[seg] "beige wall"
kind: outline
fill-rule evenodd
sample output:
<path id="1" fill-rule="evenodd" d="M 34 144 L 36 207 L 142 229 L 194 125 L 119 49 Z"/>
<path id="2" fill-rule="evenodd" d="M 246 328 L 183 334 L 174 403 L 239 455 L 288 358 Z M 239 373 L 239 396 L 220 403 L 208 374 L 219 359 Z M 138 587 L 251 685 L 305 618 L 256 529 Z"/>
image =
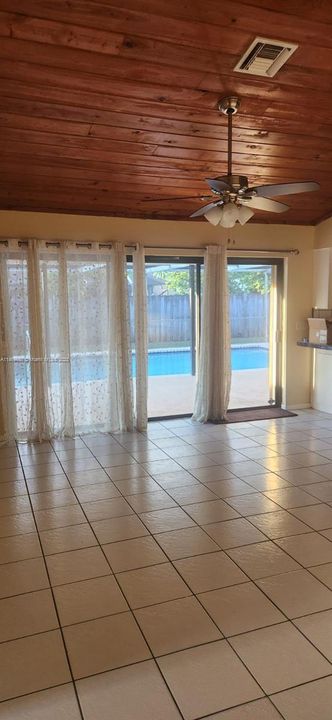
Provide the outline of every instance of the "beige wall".
<path id="1" fill-rule="evenodd" d="M 116 240 L 131 244 L 137 242 L 164 247 L 171 245 L 186 247 L 191 246 L 204 247 L 208 243 L 217 243 L 222 238 L 231 237 L 231 248 L 235 239 L 235 247 L 267 247 L 272 250 L 293 247 L 300 247 L 303 243 L 307 246 L 313 244 L 314 228 L 301 226 L 249 224 L 242 227 L 238 225 L 229 231 L 222 228 L 216 228 L 206 221 L 195 221 L 181 222 L 104 217 L 26 212 L 0 211 L 0 237 L 38 237 L 46 239 L 65 239 L 79 241 L 86 240 L 105 241 Z"/>
<path id="2" fill-rule="evenodd" d="M 315 229 L 315 247 L 317 248 L 332 247 L 332 217 L 320 223 Z"/>
<path id="3" fill-rule="evenodd" d="M 163 248 L 174 246 L 180 248 L 193 247 L 201 250 L 209 243 L 217 243 L 222 238 L 231 237 L 230 250 L 235 251 L 239 248 L 269 249 L 271 252 L 289 248 L 299 248 L 300 254 L 296 256 L 289 256 L 287 263 L 287 307 L 285 311 L 284 331 L 286 336 L 284 366 L 285 374 L 284 399 L 288 406 L 307 405 L 310 401 L 311 367 L 311 351 L 296 346 L 296 341 L 306 333 L 306 319 L 310 314 L 312 303 L 312 256 L 315 239 L 315 231 L 314 227 L 300 226 L 250 224 L 243 227 L 238 226 L 229 232 L 223 229 L 215 228 L 207 222 L 182 222 L 147 220 L 53 214 L 0 211 L 0 237 L 37 237 L 47 239 L 89 240 L 102 241 L 118 240 L 130 245 L 136 242 Z"/>

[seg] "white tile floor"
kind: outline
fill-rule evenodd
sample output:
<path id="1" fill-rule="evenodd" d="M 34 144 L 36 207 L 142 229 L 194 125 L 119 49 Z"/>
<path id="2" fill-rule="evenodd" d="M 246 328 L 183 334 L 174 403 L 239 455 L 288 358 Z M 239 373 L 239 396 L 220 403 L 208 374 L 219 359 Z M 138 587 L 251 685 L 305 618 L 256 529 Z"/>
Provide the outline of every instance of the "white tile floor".
<path id="1" fill-rule="evenodd" d="M 148 434 L 96 435 L 32 446 L 22 445 L 0 448 L 0 709 L 0 720 L 81 720 L 199 720 L 332 720 L 332 415 L 302 410 L 297 417 L 225 426 L 197 425 L 183 419 L 149 424 Z"/>

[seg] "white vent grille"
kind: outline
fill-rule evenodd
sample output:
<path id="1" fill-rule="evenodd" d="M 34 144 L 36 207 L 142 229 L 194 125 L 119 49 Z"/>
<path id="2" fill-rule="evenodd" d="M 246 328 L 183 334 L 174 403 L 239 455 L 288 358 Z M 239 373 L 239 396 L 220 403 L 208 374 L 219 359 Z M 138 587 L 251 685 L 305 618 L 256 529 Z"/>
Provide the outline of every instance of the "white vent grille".
<path id="1" fill-rule="evenodd" d="M 298 47 L 298 45 L 291 43 L 259 37 L 257 37 L 250 46 L 236 65 L 234 69 L 237 72 L 241 72 L 247 74 L 257 75 L 269 77 L 273 77 L 295 51 Z"/>

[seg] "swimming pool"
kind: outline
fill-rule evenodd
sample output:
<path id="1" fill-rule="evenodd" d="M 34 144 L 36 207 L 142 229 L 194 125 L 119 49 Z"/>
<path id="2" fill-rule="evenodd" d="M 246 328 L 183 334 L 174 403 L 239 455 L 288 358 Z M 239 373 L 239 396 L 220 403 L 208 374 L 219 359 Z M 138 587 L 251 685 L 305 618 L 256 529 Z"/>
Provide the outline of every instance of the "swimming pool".
<path id="1" fill-rule="evenodd" d="M 172 350 L 149 351 L 148 358 L 148 376 L 191 374 L 192 370 L 190 349 Z M 73 382 L 82 382 L 107 379 L 107 368 L 105 362 L 105 357 L 103 353 L 86 353 L 88 354 L 73 355 L 71 362 L 72 378 Z M 268 349 L 260 346 L 252 347 L 232 347 L 231 352 L 232 370 L 260 369 L 268 367 Z M 17 359 L 15 363 L 15 381 L 16 387 L 29 386 L 31 381 L 28 362 Z M 59 362 L 50 362 L 52 383 L 59 383 L 60 375 Z M 132 359 L 132 374 L 136 376 L 136 359 L 134 353 Z"/>
<path id="2" fill-rule="evenodd" d="M 189 350 L 178 350 L 176 351 L 160 351 L 149 352 L 148 361 L 148 374 L 151 376 L 162 375 L 185 374 L 191 374 L 192 369 L 191 358 L 191 354 Z M 261 347 L 240 347 L 231 349 L 231 356 L 232 370 L 258 369 L 268 367 L 268 349 Z M 133 358 L 133 372 L 135 375 L 135 358 Z"/>

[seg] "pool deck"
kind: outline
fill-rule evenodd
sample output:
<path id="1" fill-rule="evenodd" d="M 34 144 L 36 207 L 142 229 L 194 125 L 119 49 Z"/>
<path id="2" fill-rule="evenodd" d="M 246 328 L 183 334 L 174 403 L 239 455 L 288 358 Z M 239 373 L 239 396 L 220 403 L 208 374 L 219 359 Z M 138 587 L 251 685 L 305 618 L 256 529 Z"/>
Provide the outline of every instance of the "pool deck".
<path id="1" fill-rule="evenodd" d="M 195 376 L 187 375 L 166 375 L 164 376 L 150 376 L 148 380 L 148 411 L 149 417 L 155 417 L 191 413 L 193 408 L 196 382 Z M 230 408 L 238 408 L 267 405 L 269 399 L 268 384 L 268 368 L 262 369 L 238 370 L 232 372 Z"/>

